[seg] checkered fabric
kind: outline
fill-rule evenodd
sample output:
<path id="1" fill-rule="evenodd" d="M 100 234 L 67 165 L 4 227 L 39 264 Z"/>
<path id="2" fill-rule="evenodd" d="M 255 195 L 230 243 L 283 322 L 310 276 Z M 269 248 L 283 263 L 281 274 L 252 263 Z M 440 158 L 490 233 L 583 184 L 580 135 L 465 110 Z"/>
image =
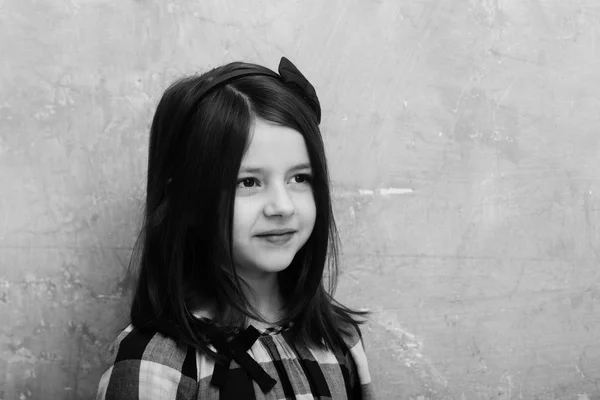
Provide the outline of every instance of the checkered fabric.
<path id="1" fill-rule="evenodd" d="M 292 343 L 288 329 L 267 329 L 259 330 L 251 326 L 228 343 L 230 349 L 226 352 L 231 361 L 226 365 L 218 363 L 195 349 L 181 344 L 159 332 L 141 332 L 130 325 L 121 332 L 109 349 L 108 368 L 100 380 L 96 400 L 173 400 L 177 399 L 224 400 L 257 399 L 282 400 L 292 399 L 305 400 L 319 399 L 350 400 L 357 399 L 370 400 L 374 398 L 365 352 L 359 335 L 348 340 L 348 350 L 327 351 L 310 348 L 304 343 Z"/>

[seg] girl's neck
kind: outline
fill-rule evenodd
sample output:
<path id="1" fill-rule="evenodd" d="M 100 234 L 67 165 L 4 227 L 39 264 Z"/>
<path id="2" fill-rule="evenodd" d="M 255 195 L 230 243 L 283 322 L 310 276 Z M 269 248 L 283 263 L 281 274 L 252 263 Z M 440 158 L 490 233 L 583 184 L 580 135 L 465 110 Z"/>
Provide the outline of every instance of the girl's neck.
<path id="1" fill-rule="evenodd" d="M 250 275 L 239 276 L 247 283 L 248 287 L 243 286 L 245 294 L 251 306 L 268 322 L 273 323 L 283 318 L 284 310 L 284 302 L 280 290 L 278 278 L 276 273 L 268 273 L 270 274 Z"/>
<path id="2" fill-rule="evenodd" d="M 247 286 L 242 283 L 243 292 L 250 304 L 259 315 L 269 323 L 274 324 L 285 316 L 285 310 L 283 298 L 280 291 L 279 282 L 276 274 L 272 274 L 259 276 L 249 276 L 245 275 L 240 275 L 240 279 L 246 282 Z M 197 292 L 193 292 L 193 296 L 189 296 L 192 300 L 190 304 L 196 317 L 203 317 L 211 319 L 215 317 L 217 306 L 213 298 L 197 298 Z M 247 323 L 260 327 L 268 327 L 263 323 L 252 319 Z"/>

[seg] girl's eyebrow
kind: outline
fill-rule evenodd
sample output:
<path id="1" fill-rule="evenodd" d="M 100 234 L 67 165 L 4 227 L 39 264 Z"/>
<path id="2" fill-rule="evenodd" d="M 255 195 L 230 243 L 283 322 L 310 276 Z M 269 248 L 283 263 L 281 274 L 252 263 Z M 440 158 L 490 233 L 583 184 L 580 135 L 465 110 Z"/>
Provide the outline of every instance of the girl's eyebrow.
<path id="1" fill-rule="evenodd" d="M 245 166 L 240 169 L 240 173 L 260 173 L 264 172 L 264 169 L 259 167 Z M 289 171 L 305 170 L 309 170 L 312 168 L 311 167 L 310 163 L 302 163 L 294 166 L 289 169 Z"/>

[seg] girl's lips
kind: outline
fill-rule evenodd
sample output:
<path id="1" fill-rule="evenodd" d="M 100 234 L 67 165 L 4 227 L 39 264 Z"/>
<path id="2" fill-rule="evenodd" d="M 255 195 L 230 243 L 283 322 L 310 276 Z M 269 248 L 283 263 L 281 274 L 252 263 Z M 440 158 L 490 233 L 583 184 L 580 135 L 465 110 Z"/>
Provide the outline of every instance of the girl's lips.
<path id="1" fill-rule="evenodd" d="M 291 239 L 294 234 L 294 232 L 290 232 L 286 233 L 280 234 L 258 235 L 259 238 L 264 240 L 272 244 L 280 245 L 286 243 Z"/>
<path id="2" fill-rule="evenodd" d="M 278 229 L 276 230 L 272 230 L 263 232 L 256 235 L 257 236 L 264 236 L 279 235 L 291 233 L 295 233 L 295 230 L 291 229 Z"/>

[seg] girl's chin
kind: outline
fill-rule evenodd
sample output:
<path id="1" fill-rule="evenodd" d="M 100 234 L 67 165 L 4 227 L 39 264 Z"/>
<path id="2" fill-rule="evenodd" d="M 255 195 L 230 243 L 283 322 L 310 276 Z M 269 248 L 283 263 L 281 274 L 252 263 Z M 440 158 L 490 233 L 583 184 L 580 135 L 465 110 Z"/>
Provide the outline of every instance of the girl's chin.
<path id="1" fill-rule="evenodd" d="M 255 265 L 253 269 L 258 272 L 271 273 L 277 273 L 283 271 L 289 267 L 290 263 L 285 263 L 287 264 L 281 264 Z"/>
<path id="2" fill-rule="evenodd" d="M 269 262 L 265 261 L 254 260 L 251 264 L 241 268 L 248 273 L 277 273 L 283 271 L 288 268 L 292 261 L 292 259 L 287 259 L 283 260 L 270 260 Z"/>

